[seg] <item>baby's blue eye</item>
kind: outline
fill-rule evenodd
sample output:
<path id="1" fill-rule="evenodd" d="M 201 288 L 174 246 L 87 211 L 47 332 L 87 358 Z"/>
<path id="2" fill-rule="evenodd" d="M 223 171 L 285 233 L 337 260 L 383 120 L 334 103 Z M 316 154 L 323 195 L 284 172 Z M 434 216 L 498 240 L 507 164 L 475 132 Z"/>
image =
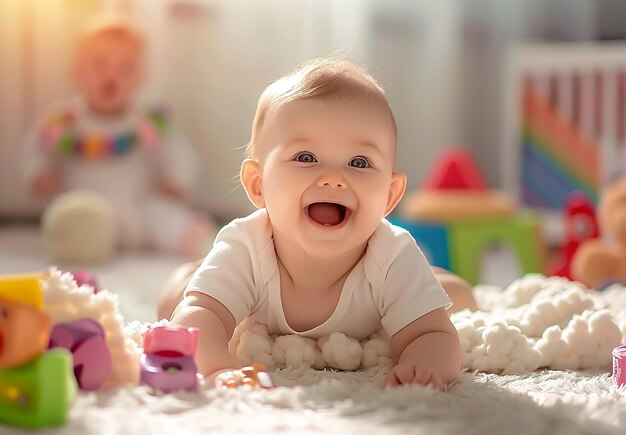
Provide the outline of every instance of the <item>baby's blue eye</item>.
<path id="1" fill-rule="evenodd" d="M 369 167 L 369 163 L 365 158 L 361 157 L 356 157 L 352 159 L 351 159 L 348 165 L 356 168 L 365 168 Z"/>
<path id="2" fill-rule="evenodd" d="M 299 153 L 296 157 L 296 161 L 306 163 L 312 163 L 317 161 L 313 155 L 313 154 L 306 152 L 301 152 L 303 153 Z"/>

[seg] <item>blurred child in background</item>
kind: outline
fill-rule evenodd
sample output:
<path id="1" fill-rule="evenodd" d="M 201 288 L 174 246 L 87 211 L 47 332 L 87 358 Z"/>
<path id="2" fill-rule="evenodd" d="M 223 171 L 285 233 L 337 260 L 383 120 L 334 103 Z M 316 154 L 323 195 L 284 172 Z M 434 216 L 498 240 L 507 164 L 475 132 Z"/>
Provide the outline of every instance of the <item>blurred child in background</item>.
<path id="1" fill-rule="evenodd" d="M 30 134 L 26 148 L 28 157 L 27 170 L 28 180 L 33 196 L 50 199 L 61 193 L 82 190 L 97 193 L 109 201 L 114 212 L 117 244 L 125 248 L 136 248 L 151 246 L 191 257 L 205 254 L 213 240 L 215 227 L 209 218 L 193 213 L 184 203 L 187 193 L 180 176 L 176 174 L 174 163 L 184 149 L 185 142 L 175 129 L 165 110 L 142 106 L 137 100 L 136 96 L 144 80 L 144 63 L 148 42 L 134 24 L 117 18 L 101 18 L 84 32 L 78 44 L 73 66 L 73 77 L 79 92 L 78 96 L 56 104 L 41 116 Z"/>

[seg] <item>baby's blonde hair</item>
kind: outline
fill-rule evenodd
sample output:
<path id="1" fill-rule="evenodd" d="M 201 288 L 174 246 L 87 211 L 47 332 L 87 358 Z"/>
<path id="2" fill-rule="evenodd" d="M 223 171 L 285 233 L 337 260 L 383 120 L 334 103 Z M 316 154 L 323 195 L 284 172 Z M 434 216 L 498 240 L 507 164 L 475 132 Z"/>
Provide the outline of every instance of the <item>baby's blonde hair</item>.
<path id="1" fill-rule="evenodd" d="M 109 37 L 119 39 L 135 45 L 139 51 L 143 51 L 145 46 L 145 40 L 144 33 L 135 22 L 120 16 L 108 15 L 104 15 L 98 17 L 86 26 L 79 38 L 77 52 L 79 56 L 91 41 L 103 37 Z"/>
<path id="2" fill-rule="evenodd" d="M 325 58 L 317 58 L 305 62 L 299 65 L 293 70 L 272 83 L 264 90 L 259 99 L 252 129 L 251 139 L 246 148 L 245 155 L 253 159 L 264 122 L 268 114 L 275 111 L 290 102 L 303 99 L 337 97 L 365 97 L 387 108 L 395 135 L 396 131 L 396 123 L 384 90 L 372 76 L 363 68 L 348 61 Z"/>

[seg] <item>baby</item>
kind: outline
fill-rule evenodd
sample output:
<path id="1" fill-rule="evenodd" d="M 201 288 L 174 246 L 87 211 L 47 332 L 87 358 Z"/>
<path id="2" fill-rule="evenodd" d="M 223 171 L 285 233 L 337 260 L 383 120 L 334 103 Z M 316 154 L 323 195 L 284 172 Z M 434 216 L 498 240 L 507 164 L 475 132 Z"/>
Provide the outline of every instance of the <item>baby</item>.
<path id="1" fill-rule="evenodd" d="M 176 132 L 165 110 L 143 107 L 134 99 L 143 81 L 146 44 L 143 35 L 133 23 L 114 17 L 102 17 L 87 28 L 79 41 L 73 65 L 73 76 L 81 96 L 58 103 L 41 116 L 26 143 L 28 181 L 34 196 L 48 199 L 60 193 L 78 190 L 87 190 L 99 194 L 109 201 L 116 215 L 119 243 L 127 247 L 139 247 L 151 245 L 193 257 L 206 254 L 214 235 L 214 228 L 207 218 L 195 215 L 180 201 L 184 196 L 183 184 L 173 168 L 172 159 L 184 144 L 183 137 Z"/>
<path id="2" fill-rule="evenodd" d="M 382 329 L 389 335 L 395 365 L 384 379 L 385 385 L 422 384 L 439 389 L 457 379 L 461 368 L 461 350 L 458 335 L 445 310 L 452 303 L 411 235 L 384 219 L 396 206 L 405 193 L 406 175 L 394 170 L 396 155 L 396 123 L 383 89 L 362 68 L 345 61 L 318 59 L 307 62 L 268 86 L 259 99 L 251 137 L 240 172 L 241 180 L 250 201 L 259 209 L 247 217 L 234 220 L 220 231 L 212 248 L 183 291 L 178 283 L 183 282 L 190 266 L 170 283 L 160 303 L 160 314 L 171 317 L 171 324 L 201 329 L 196 361 L 200 372 L 211 380 L 220 374 L 242 367 L 226 347 L 236 325 L 248 317 L 267 325 L 270 334 L 295 334 L 315 338 L 337 331 L 361 340 Z M 438 274 L 462 295 L 469 290 L 465 282 L 443 271 Z"/>

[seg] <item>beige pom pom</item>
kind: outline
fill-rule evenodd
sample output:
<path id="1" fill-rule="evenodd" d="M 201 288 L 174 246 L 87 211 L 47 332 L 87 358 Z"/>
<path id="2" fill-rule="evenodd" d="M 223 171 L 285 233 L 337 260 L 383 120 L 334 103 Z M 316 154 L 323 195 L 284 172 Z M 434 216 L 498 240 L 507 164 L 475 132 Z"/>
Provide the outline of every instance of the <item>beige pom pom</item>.
<path id="1" fill-rule="evenodd" d="M 61 195 L 52 202 L 45 212 L 42 219 L 42 231 L 46 248 L 53 259 L 60 263 L 95 263 L 107 260 L 111 255 L 115 246 L 116 238 L 116 225 L 113 211 L 109 202 L 104 198 L 96 193 L 85 191 L 75 191 Z"/>

